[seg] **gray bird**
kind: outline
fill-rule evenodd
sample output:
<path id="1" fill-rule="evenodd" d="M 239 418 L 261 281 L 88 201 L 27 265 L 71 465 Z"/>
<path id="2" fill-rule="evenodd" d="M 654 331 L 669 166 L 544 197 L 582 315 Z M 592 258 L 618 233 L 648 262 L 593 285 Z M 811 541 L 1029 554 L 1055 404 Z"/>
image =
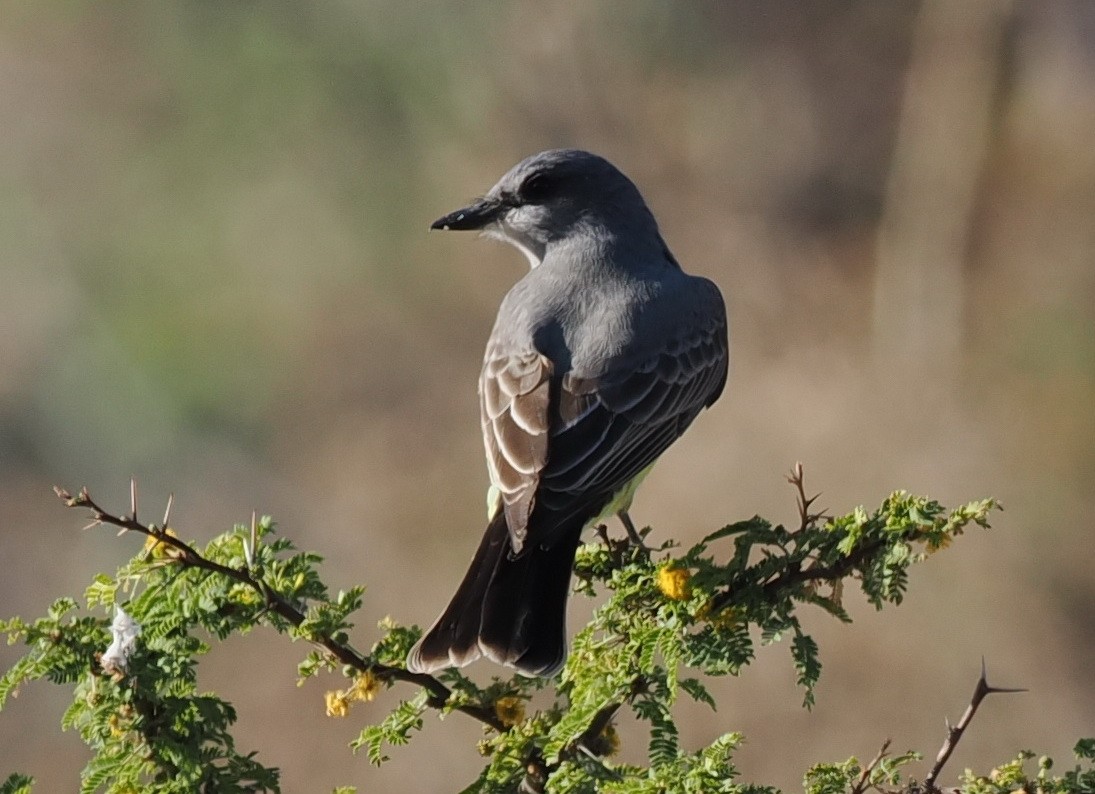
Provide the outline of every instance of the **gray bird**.
<path id="1" fill-rule="evenodd" d="M 580 150 L 551 150 L 532 156 L 513 167 L 483 198 L 432 223 L 431 229 L 476 230 L 515 245 L 528 259 L 531 269 L 503 299 L 487 348 L 479 385 L 482 425 L 493 498 L 487 530 L 463 580 L 447 608 L 408 655 L 407 668 L 418 673 L 467 664 L 482 655 L 531 676 L 551 676 L 562 667 L 566 656 L 565 614 L 572 566 L 583 528 L 616 513 L 632 536 L 637 537 L 627 513 L 636 487 L 658 458 L 723 391 L 728 371 L 728 333 L 724 300 L 713 282 L 683 272 L 661 236 L 655 220 L 635 185 L 604 158 Z"/>

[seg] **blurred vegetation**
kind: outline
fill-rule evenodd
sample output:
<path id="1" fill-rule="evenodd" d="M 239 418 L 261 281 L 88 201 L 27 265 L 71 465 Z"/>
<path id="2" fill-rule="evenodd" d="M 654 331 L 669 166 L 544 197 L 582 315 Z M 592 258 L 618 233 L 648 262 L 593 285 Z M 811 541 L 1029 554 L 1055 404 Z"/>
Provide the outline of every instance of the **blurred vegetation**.
<path id="1" fill-rule="evenodd" d="M 263 505 L 329 558 L 332 582 L 370 581 L 364 605 L 377 612 L 405 603 L 407 621 L 428 621 L 452 589 L 481 529 L 483 487 L 474 382 L 495 306 L 525 264 L 500 246 L 426 234 L 429 221 L 482 191 L 520 157 L 549 146 L 577 145 L 605 154 L 638 182 L 680 261 L 719 283 L 730 302 L 734 361 L 727 395 L 658 467 L 636 500 L 636 517 L 695 542 L 730 515 L 783 509 L 777 472 L 798 458 L 825 472 L 825 498 L 836 504 L 883 496 L 895 480 L 953 503 L 971 492 L 995 492 L 1009 507 L 1006 533 L 968 542 L 925 568 L 926 584 L 891 626 L 855 611 L 856 631 L 810 630 L 832 650 L 818 700 L 850 709 L 801 714 L 793 679 L 778 665 L 754 664 L 732 702 L 749 741 L 734 757 L 748 777 L 794 787 L 799 770 L 818 758 L 846 757 L 890 734 L 900 746 L 930 746 L 982 653 L 1002 678 L 1032 689 L 1038 707 L 1008 704 L 964 742 L 961 764 L 986 768 L 1022 743 L 1065 757 L 1095 714 L 1087 660 L 1095 654 L 1089 496 L 1095 489 L 1095 148 L 1095 8 L 1081 0 L 951 3 L 970 12 L 942 33 L 925 34 L 928 3 L 597 2 L 439 3 L 56 3 L 15 0 L 0 17 L 0 378 L 0 552 L 9 565 L 0 587 L 4 613 L 42 613 L 54 597 L 121 563 L 121 551 L 62 534 L 48 486 L 78 480 L 109 497 L 132 472 L 150 493 L 178 490 L 180 521 L 212 528 Z M 941 106 L 928 99 L 935 162 L 921 204 L 968 197 L 947 235 L 960 253 L 947 264 L 957 315 L 920 298 L 911 314 L 944 331 L 948 350 L 881 346 L 878 263 L 915 261 L 879 248 L 879 230 L 911 216 L 894 208 L 895 158 L 916 74 L 958 75 L 953 50 L 975 53 L 982 82 L 941 81 L 969 95 Z M 430 731 L 380 773 L 345 765 L 344 732 L 325 718 L 309 688 L 278 698 L 249 696 L 243 678 L 285 650 L 257 639 L 211 654 L 201 673 L 240 708 L 239 741 L 279 759 L 288 791 L 331 786 L 359 775 L 382 787 L 429 758 L 427 788 L 478 768 L 448 732 Z M 77 737 L 55 734 L 64 701 L 33 708 L 13 701 L 0 736 L 13 768 L 42 768 L 42 790 L 66 790 L 85 759 Z M 720 717 L 698 709 L 682 720 L 682 742 L 699 747 L 726 731 Z M 890 705 L 895 678 L 922 709 L 896 715 Z M 267 725 L 290 717 L 312 740 L 267 735 Z M 905 249 L 943 237 L 932 224 L 916 228 Z M 982 155 L 969 157 L 968 126 Z"/>

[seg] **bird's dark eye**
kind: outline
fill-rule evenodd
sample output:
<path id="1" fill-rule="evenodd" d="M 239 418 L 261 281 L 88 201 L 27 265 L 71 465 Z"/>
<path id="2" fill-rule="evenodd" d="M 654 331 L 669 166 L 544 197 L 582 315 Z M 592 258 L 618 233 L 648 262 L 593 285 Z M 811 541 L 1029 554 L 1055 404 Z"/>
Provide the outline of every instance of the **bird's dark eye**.
<path id="1" fill-rule="evenodd" d="M 544 171 L 537 171 L 528 176 L 521 185 L 519 189 L 519 196 L 525 203 L 539 203 L 549 198 L 553 190 L 555 180 Z"/>

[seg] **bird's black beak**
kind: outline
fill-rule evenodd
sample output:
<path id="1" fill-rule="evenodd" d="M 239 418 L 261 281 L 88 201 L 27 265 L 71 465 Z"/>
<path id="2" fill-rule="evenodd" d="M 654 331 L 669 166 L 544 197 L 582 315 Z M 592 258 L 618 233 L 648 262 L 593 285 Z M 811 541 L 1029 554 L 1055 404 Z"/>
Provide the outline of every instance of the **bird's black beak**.
<path id="1" fill-rule="evenodd" d="M 505 209 L 505 205 L 500 201 L 483 198 L 468 206 L 448 214 L 433 222 L 430 227 L 433 230 L 478 230 L 483 228 L 496 220 Z"/>

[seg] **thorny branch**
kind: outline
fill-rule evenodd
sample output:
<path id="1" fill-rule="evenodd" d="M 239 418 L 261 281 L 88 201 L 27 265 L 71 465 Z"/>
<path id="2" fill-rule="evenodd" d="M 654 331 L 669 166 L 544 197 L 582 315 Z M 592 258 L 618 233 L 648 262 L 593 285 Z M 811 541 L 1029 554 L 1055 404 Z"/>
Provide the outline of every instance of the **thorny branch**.
<path id="1" fill-rule="evenodd" d="M 846 556 L 827 566 L 811 565 L 807 567 L 790 568 L 764 584 L 763 591 L 772 601 L 783 590 L 808 581 L 833 581 L 843 579 L 867 560 L 884 545 L 884 541 L 876 540 L 859 546 Z M 797 462 L 786 479 L 795 488 L 800 524 L 797 533 L 802 533 L 818 522 L 829 518 L 825 511 L 811 512 L 811 507 L 819 497 L 820 493 L 807 498 L 804 483 L 803 465 Z M 729 590 L 714 598 L 711 610 L 716 611 L 729 605 L 734 597 L 734 592 Z"/>
<path id="2" fill-rule="evenodd" d="M 135 480 L 131 479 L 130 489 L 131 505 L 128 515 L 114 515 L 97 504 L 84 487 L 75 496 L 55 485 L 54 491 L 67 507 L 88 509 L 93 519 L 84 529 L 105 525 L 119 527 L 119 534 L 131 531 L 151 537 L 173 549 L 175 561 L 179 564 L 219 574 L 250 587 L 260 594 L 268 608 L 296 627 L 305 621 L 304 613 L 260 578 L 256 578 L 247 568 L 232 568 L 208 559 L 189 544 L 167 531 L 173 496 L 169 497 L 162 524 L 142 523 L 137 517 L 137 493 Z M 325 633 L 310 638 L 312 642 L 325 650 L 340 662 L 362 673 L 369 672 L 381 679 L 398 680 L 421 686 L 430 694 L 429 706 L 442 709 L 452 695 L 451 690 L 435 677 L 410 671 L 369 660 L 347 643 L 340 642 Z M 622 704 L 610 704 L 595 716 L 590 726 L 568 749 L 569 754 L 581 752 L 596 755 L 589 748 L 609 724 Z M 502 734 L 509 729 L 490 705 L 464 704 L 454 708 Z M 541 759 L 530 759 L 530 767 L 526 782 L 533 785 L 538 776 L 550 771 Z M 257 541 L 254 515 L 248 557 L 252 554 Z"/>
<path id="3" fill-rule="evenodd" d="M 824 510 L 811 514 L 810 509 L 813 504 L 820 496 L 820 492 L 810 497 L 806 496 L 804 484 L 804 470 L 802 462 L 796 462 L 786 480 L 796 489 L 796 499 L 799 512 L 800 522 L 799 532 L 804 532 L 817 522 L 828 517 Z"/>
<path id="4" fill-rule="evenodd" d="M 925 788 L 930 792 L 939 792 L 936 781 L 943 767 L 949 759 L 981 703 L 989 694 L 1000 693 L 1018 693 L 1028 691 L 1020 688 L 1002 688 L 990 686 L 987 681 L 985 662 L 982 657 L 981 672 L 970 702 L 958 723 L 953 726 L 947 723 L 948 733 L 947 737 L 937 756 L 936 760 L 924 783 Z"/>
<path id="5" fill-rule="evenodd" d="M 863 769 L 855 785 L 851 790 L 850 794 L 863 794 L 870 784 L 870 778 L 871 774 L 877 765 L 886 757 L 888 749 L 892 740 L 887 738 L 883 743 L 880 749 L 872 761 L 867 764 Z"/>
<path id="6" fill-rule="evenodd" d="M 53 489 L 68 507 L 89 509 L 93 520 L 84 529 L 106 524 L 118 527 L 123 532 L 132 531 L 151 537 L 174 549 L 178 564 L 219 574 L 252 588 L 262 596 L 267 607 L 294 626 L 301 626 L 306 616 L 289 601 L 248 570 L 229 567 L 208 559 L 184 541 L 165 531 L 171 504 L 170 498 L 163 526 L 141 523 L 137 517 L 137 495 L 135 481 L 131 480 L 131 508 L 128 515 L 114 515 L 105 510 L 93 500 L 85 487 L 74 496 L 58 486 Z M 441 709 L 452 695 L 451 690 L 433 676 L 410 672 L 402 668 L 385 665 L 369 660 L 347 643 L 340 643 L 327 634 L 319 634 L 310 640 L 324 649 L 341 663 L 363 673 L 369 672 L 381 679 L 399 680 L 421 686 L 430 694 L 430 707 Z M 464 704 L 455 709 L 479 721 L 500 732 L 507 730 L 506 726 L 489 705 Z"/>

